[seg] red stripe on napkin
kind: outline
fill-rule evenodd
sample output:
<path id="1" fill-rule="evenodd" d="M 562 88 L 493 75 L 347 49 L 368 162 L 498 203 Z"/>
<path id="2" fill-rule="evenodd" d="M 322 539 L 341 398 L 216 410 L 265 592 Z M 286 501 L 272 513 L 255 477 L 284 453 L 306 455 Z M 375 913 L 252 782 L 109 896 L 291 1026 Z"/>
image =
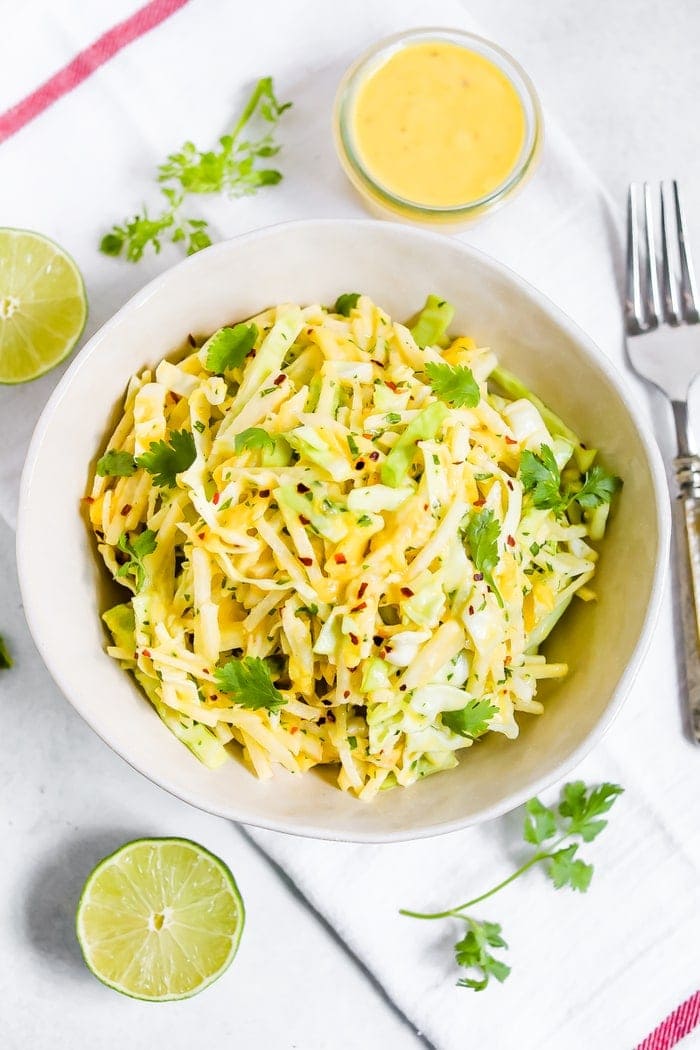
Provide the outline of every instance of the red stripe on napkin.
<path id="1" fill-rule="evenodd" d="M 700 990 L 682 1004 L 671 1014 L 641 1043 L 637 1046 L 635 1050 L 669 1050 L 694 1029 L 700 1022 Z"/>
<path id="2" fill-rule="evenodd" d="M 89 46 L 74 57 L 69 63 L 27 96 L 0 116 L 0 144 L 14 134 L 64 95 L 76 87 L 96 70 L 126 46 L 157 26 L 186 4 L 189 0 L 152 0 L 127 19 L 112 27 Z"/>

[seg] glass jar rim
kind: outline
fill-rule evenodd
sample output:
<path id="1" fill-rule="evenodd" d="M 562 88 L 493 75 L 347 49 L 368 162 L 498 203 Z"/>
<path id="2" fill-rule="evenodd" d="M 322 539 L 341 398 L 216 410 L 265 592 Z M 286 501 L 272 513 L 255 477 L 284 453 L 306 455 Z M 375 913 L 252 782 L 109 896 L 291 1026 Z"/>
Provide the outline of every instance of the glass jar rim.
<path id="1" fill-rule="evenodd" d="M 488 39 L 466 31 L 447 27 L 421 27 L 397 33 L 383 39 L 361 54 L 344 74 L 337 90 L 334 109 L 334 130 L 337 152 L 350 180 L 391 210 L 426 219 L 458 220 L 493 207 L 505 199 L 511 191 L 520 185 L 533 166 L 540 149 L 542 134 L 542 110 L 534 86 L 527 73 L 507 51 Z M 354 140 L 351 120 L 358 91 L 367 78 L 390 57 L 404 47 L 422 41 L 440 41 L 454 44 L 477 53 L 490 60 L 506 76 L 516 92 L 523 108 L 526 126 L 525 140 L 515 164 L 504 180 L 482 197 L 454 205 L 438 205 L 422 204 L 393 192 L 375 178 L 362 161 Z"/>

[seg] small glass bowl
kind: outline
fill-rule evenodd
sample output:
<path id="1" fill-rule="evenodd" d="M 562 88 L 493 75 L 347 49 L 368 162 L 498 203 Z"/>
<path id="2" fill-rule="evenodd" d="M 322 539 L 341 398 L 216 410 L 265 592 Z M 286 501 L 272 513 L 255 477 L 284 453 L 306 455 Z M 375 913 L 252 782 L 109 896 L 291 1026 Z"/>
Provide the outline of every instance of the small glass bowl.
<path id="1" fill-rule="evenodd" d="M 360 56 L 344 75 L 336 95 L 333 124 L 336 149 L 341 164 L 350 181 L 374 211 L 393 217 L 425 224 L 465 224 L 500 205 L 522 186 L 536 165 L 542 141 L 542 115 L 539 101 L 531 81 L 519 64 L 506 52 L 494 43 L 470 33 L 446 28 L 422 28 L 394 35 L 383 40 Z M 451 43 L 477 53 L 489 60 L 507 77 L 518 94 L 525 115 L 525 139 L 519 155 L 508 177 L 486 195 L 457 205 L 443 206 L 427 205 L 401 197 L 377 180 L 362 162 L 353 134 L 353 114 L 358 92 L 367 77 L 376 71 L 390 56 L 406 46 L 424 42 Z"/>

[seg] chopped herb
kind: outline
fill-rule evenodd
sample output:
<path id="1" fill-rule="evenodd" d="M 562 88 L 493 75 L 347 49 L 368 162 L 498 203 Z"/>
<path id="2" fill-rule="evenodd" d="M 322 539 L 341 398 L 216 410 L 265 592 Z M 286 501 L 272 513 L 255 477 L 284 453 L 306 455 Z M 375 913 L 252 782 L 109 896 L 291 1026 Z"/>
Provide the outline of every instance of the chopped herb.
<path id="1" fill-rule="evenodd" d="M 137 467 L 136 462 L 132 454 L 122 451 L 110 450 L 98 460 L 96 467 L 96 473 L 100 476 L 130 477 L 136 472 Z"/>
<path id="2" fill-rule="evenodd" d="M 204 432 L 205 428 L 205 424 L 202 421 L 198 420 L 193 423 L 193 428 L 200 434 Z"/>
<path id="3" fill-rule="evenodd" d="M 357 519 L 357 524 L 364 527 L 365 526 L 371 525 L 373 520 L 370 516 L 366 514 L 361 514 Z"/>
<path id="4" fill-rule="evenodd" d="M 313 603 L 307 606 L 308 605 L 301 606 L 295 611 L 295 615 L 298 617 L 305 615 L 313 616 L 317 615 L 319 610 L 317 605 Z"/>
<path id="5" fill-rule="evenodd" d="M 353 456 L 357 456 L 359 453 L 359 449 L 357 444 L 352 435 L 348 433 L 347 437 L 347 441 L 350 451 Z"/>
<path id="6" fill-rule="evenodd" d="M 344 293 L 338 297 L 332 311 L 343 316 L 349 317 L 351 310 L 355 308 L 360 297 L 360 293 Z"/>
<path id="7" fill-rule="evenodd" d="M 389 425 L 394 425 L 401 422 L 401 415 L 394 412 L 390 412 L 385 415 L 385 420 Z"/>

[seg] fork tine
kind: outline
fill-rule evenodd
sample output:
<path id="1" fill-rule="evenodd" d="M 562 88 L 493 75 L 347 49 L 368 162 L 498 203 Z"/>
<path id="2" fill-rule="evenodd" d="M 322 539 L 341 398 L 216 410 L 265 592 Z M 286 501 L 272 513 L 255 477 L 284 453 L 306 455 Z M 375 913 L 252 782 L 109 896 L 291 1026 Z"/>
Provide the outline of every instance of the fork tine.
<path id="1" fill-rule="evenodd" d="M 639 233 L 636 219 L 637 209 L 637 186 L 634 182 L 629 185 L 628 200 L 627 260 L 626 275 L 626 298 L 625 305 L 626 325 L 629 332 L 633 333 L 637 332 L 645 326 L 645 318 L 642 297 L 639 252 Z"/>
<path id="2" fill-rule="evenodd" d="M 673 180 L 673 189 L 681 269 L 681 291 L 684 316 L 690 323 L 697 323 L 700 318 L 696 305 L 698 296 L 691 256 L 686 242 L 685 223 L 677 181 Z"/>
<path id="3" fill-rule="evenodd" d="M 643 186 L 644 208 L 644 221 L 646 240 L 646 263 L 645 272 L 647 295 L 646 303 L 647 309 L 647 316 L 650 327 L 657 327 L 663 317 L 661 302 L 659 292 L 657 265 L 654 237 L 654 226 L 649 185 L 645 182 Z"/>
<path id="4" fill-rule="evenodd" d="M 664 313 L 666 321 L 674 326 L 681 323 L 682 317 L 678 294 L 677 286 L 673 269 L 671 244 L 667 216 L 664 189 L 663 183 L 660 188 L 661 218 L 662 262 L 662 286 L 664 305 Z"/>

